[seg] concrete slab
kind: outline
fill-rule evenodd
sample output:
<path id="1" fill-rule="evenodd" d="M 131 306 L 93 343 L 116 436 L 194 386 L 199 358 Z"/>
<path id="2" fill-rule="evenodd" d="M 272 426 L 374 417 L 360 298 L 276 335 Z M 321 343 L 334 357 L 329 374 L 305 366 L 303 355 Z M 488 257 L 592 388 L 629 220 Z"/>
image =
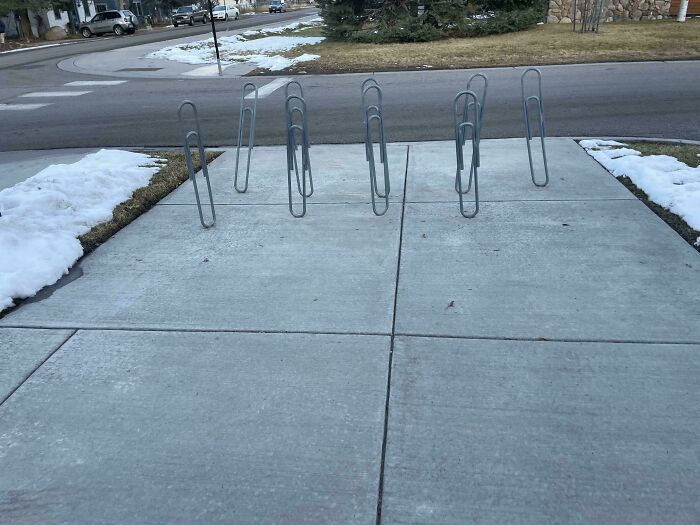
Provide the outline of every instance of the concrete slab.
<path id="1" fill-rule="evenodd" d="M 225 204 L 286 204 L 288 200 L 288 185 L 286 167 L 286 147 L 282 146 L 258 147 L 253 150 L 248 192 L 242 194 L 235 191 L 233 185 L 236 157 L 236 149 L 229 149 L 212 163 L 209 169 L 215 203 Z M 314 192 L 308 203 L 367 203 L 369 209 L 371 200 L 368 163 L 365 159 L 364 143 L 347 145 L 311 145 L 310 152 Z M 390 202 L 401 202 L 403 198 L 403 187 L 406 171 L 407 145 L 390 145 L 387 150 L 389 160 L 391 189 Z M 184 203 L 195 204 L 193 185 L 189 183 L 183 185 L 160 203 L 163 204 Z M 246 155 L 242 149 L 239 168 L 239 188 L 244 185 Z M 377 163 L 377 168 L 382 169 L 381 164 Z M 383 171 L 379 176 L 383 182 Z M 201 175 L 199 179 L 205 184 Z"/>
<path id="2" fill-rule="evenodd" d="M 15 329 L 5 328 L 0 330 L 0 403 L 18 386 L 53 352 L 71 335 L 72 331 L 68 330 L 49 330 Z"/>
<path id="3" fill-rule="evenodd" d="M 678 345 L 597 344 L 508 341 L 447 340 L 398 338 L 394 350 L 382 511 L 382 523 L 610 523 L 697 523 L 700 519 L 700 447 L 696 438 L 700 430 L 700 346 Z"/>
<path id="4" fill-rule="evenodd" d="M 481 141 L 481 167 L 479 171 L 479 187 L 480 199 L 488 201 L 515 200 L 555 200 L 636 199 L 633 195 L 620 184 L 571 139 L 561 138 L 549 138 L 546 142 L 550 180 L 550 184 L 544 188 L 538 188 L 531 182 L 526 144 L 524 138 L 485 140 Z M 409 160 L 407 202 L 447 201 L 458 203 L 458 197 L 454 190 L 456 167 L 454 142 L 412 143 Z M 533 160 L 538 178 L 544 177 L 541 150 L 533 147 Z M 466 162 L 470 157 L 470 148 L 465 148 Z M 468 171 L 463 180 L 465 185 L 468 180 Z M 540 142 L 533 142 L 533 146 L 538 146 Z"/>
<path id="5" fill-rule="evenodd" d="M 79 332 L 40 369 L 0 410 L 0 514 L 12 524 L 55 523 L 374 523 L 382 444 L 389 346 L 389 337 L 249 334 L 104 332 Z"/>
<path id="6" fill-rule="evenodd" d="M 397 309 L 396 332 L 405 335 L 442 335 L 472 337 L 677 342 L 700 342 L 700 255 L 637 199 L 628 201 L 486 203 L 475 220 L 461 218 L 456 204 L 406 205 Z"/>
<path id="7" fill-rule="evenodd" d="M 399 241 L 400 206 L 392 206 L 384 217 L 375 217 L 368 207 L 353 205 L 313 205 L 304 219 L 292 219 L 285 205 L 275 206 L 222 206 L 218 208 L 216 226 L 208 231 L 201 228 L 195 206 L 158 206 L 120 232 L 77 265 L 57 286 L 39 293 L 35 301 L 26 303 L 0 320 L 4 326 L 110 328 L 176 328 L 219 330 L 304 331 L 361 333 L 390 333 Z"/>
<path id="8" fill-rule="evenodd" d="M 83 158 L 87 154 L 98 151 L 94 149 L 70 149 L 68 150 L 54 150 L 18 151 L 0 152 L 0 190 L 11 187 L 35 175 L 50 165 L 55 164 L 68 164 L 76 162 Z"/>

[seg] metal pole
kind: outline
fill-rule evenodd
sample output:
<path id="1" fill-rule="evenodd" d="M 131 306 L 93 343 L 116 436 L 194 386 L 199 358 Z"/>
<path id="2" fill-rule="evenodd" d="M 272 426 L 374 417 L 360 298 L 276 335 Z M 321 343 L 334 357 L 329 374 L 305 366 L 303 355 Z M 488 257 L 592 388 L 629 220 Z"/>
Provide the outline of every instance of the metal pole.
<path id="1" fill-rule="evenodd" d="M 211 0 L 208 0 L 208 5 L 209 9 L 210 19 L 215 46 L 219 76 L 223 76 L 223 73 L 221 65 L 220 58 L 218 43 L 214 18 L 213 15 L 213 8 Z"/>

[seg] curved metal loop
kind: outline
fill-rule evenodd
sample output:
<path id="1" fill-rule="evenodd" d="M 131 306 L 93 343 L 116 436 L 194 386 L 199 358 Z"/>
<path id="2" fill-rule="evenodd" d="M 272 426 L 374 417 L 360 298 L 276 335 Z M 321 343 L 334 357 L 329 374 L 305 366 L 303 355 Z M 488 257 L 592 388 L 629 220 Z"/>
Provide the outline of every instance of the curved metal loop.
<path id="1" fill-rule="evenodd" d="M 483 124 L 486 101 L 488 86 L 488 78 L 485 74 L 481 73 L 476 73 L 468 80 L 466 88 L 467 91 L 477 92 L 476 90 L 471 88 L 472 82 L 479 78 L 483 80 L 483 90 L 481 93 L 480 102 L 479 100 L 480 108 L 480 113 L 479 117 L 480 121 L 480 126 L 484 125 Z M 466 117 L 464 120 L 467 121 Z"/>
<path id="2" fill-rule="evenodd" d="M 202 141 L 197 109 L 194 103 L 188 100 L 184 100 L 180 105 L 178 109 L 178 122 L 183 141 L 186 163 L 188 170 L 189 177 L 193 184 L 200 222 L 204 228 L 209 228 L 215 225 L 216 221 L 215 209 L 206 159 L 205 152 Z M 200 159 L 202 173 L 205 179 L 207 187 L 211 212 L 211 222 L 205 220 L 200 199 L 192 155 L 190 145 L 190 140 L 193 136 L 197 138 L 197 146 Z M 186 131 L 183 116 L 183 109 L 187 106 L 192 107 L 196 130 Z"/>
<path id="3" fill-rule="evenodd" d="M 363 122 L 366 126 L 367 120 L 367 111 L 368 107 L 365 101 L 367 88 L 373 85 L 379 87 L 379 85 L 376 79 L 372 77 L 369 77 L 362 82 L 361 87 L 362 104 L 363 116 Z M 380 98 L 377 106 L 377 111 L 381 114 L 381 98 Z M 366 151 L 366 160 L 370 161 L 369 160 L 369 156 Z M 381 88 L 379 91 L 379 97 L 381 97 Z"/>
<path id="4" fill-rule="evenodd" d="M 294 85 L 298 87 L 299 92 L 298 96 L 302 99 L 304 98 L 304 93 L 302 85 L 298 81 L 294 80 L 290 80 L 285 86 L 285 99 L 288 99 L 290 95 L 290 88 Z"/>
<path id="5" fill-rule="evenodd" d="M 388 211 L 389 205 L 390 184 L 388 162 L 381 161 L 383 168 L 384 190 L 383 194 L 379 191 L 377 183 L 376 166 L 373 146 L 374 142 L 372 131 L 372 124 L 376 121 L 380 136 L 380 157 L 386 159 L 386 143 L 383 137 L 383 119 L 381 114 L 370 114 L 373 108 L 368 108 L 366 115 L 366 149 L 368 157 L 370 176 L 370 180 L 371 198 L 373 213 L 378 216 L 382 216 Z M 384 198 L 384 205 L 381 210 L 377 208 L 375 195 L 380 198 Z"/>
<path id="6" fill-rule="evenodd" d="M 299 169 L 296 154 L 297 143 L 296 136 L 296 132 L 300 133 L 300 137 L 302 144 L 302 164 L 304 164 L 305 154 L 306 149 L 304 146 L 304 130 L 302 126 L 296 125 L 292 125 L 288 127 L 287 133 L 288 165 L 287 169 L 288 173 L 288 205 L 291 215 L 296 218 L 300 218 L 305 216 L 307 207 L 306 182 L 305 170 L 302 168 L 301 182 L 301 186 L 298 190 L 302 198 L 302 206 L 300 212 L 295 212 L 292 196 L 292 177 L 291 173 L 293 168 L 296 176 L 297 186 L 300 180 Z M 290 150 L 291 152 L 291 160 L 290 157 Z"/>
<path id="7" fill-rule="evenodd" d="M 383 93 L 375 78 L 367 78 L 362 85 L 362 97 L 363 117 L 365 129 L 365 147 L 366 159 L 369 165 L 371 197 L 373 213 L 378 216 L 384 215 L 389 208 L 390 182 L 386 138 L 383 117 Z M 380 162 L 383 166 L 383 189 L 380 190 L 377 179 L 376 161 L 374 151 L 375 137 L 371 129 L 375 123 L 378 135 L 377 139 L 379 148 Z M 384 206 L 381 210 L 377 208 L 376 197 L 384 199 Z M 368 100 L 373 93 L 376 97 L 376 103 L 372 103 Z"/>
<path id="8" fill-rule="evenodd" d="M 313 194 L 313 185 L 310 159 L 306 104 L 305 100 L 300 95 L 287 95 L 285 102 L 285 109 L 287 136 L 287 167 L 289 212 L 296 218 L 302 218 L 306 212 L 306 199 Z M 295 174 L 297 191 L 302 196 L 302 205 L 300 213 L 295 211 L 292 196 L 292 170 Z M 300 144 L 302 152 L 301 173 L 296 153 Z M 307 171 L 310 189 L 307 194 Z M 300 105 L 293 105 L 295 101 Z"/>
<path id="9" fill-rule="evenodd" d="M 479 102 L 475 93 L 471 91 L 462 91 L 456 95 L 453 105 L 454 129 L 454 136 L 456 151 L 456 164 L 455 189 L 459 196 L 460 213 L 466 218 L 474 218 L 479 210 L 478 177 L 478 169 L 480 165 L 480 111 L 474 111 L 474 121 L 463 120 L 464 111 L 460 111 L 461 98 L 464 98 L 465 108 L 473 107 L 478 109 Z M 468 186 L 464 190 L 462 179 L 462 172 L 465 168 L 464 155 L 463 149 L 467 139 L 467 135 L 471 137 L 472 151 Z M 475 207 L 473 213 L 465 212 L 464 205 L 464 196 L 472 189 L 472 183 L 474 188 L 474 199 Z"/>
<path id="10" fill-rule="evenodd" d="M 488 77 L 482 73 L 476 73 L 468 79 L 466 90 L 476 92 L 475 90 L 471 90 L 471 84 L 477 79 L 483 79 L 483 90 L 478 104 L 479 118 L 479 133 L 481 136 L 481 128 L 483 124 L 486 101 L 488 86 Z M 474 102 L 465 104 L 463 117 L 463 121 L 469 121 L 469 113 L 471 109 L 475 107 Z M 464 190 L 465 193 L 469 192 L 471 187 L 472 175 L 474 168 L 473 164 L 470 168 L 470 176 L 469 183 L 466 190 Z M 457 185 L 457 180 L 455 180 L 455 191 L 459 191 Z M 466 141 L 466 136 L 465 134 L 462 145 L 465 145 Z"/>
<path id="11" fill-rule="evenodd" d="M 368 77 L 368 78 L 364 80 L 361 86 L 361 91 L 364 95 L 365 87 L 366 89 L 367 84 L 372 83 L 378 86 L 378 84 L 377 80 L 373 77 Z"/>
<path id="12" fill-rule="evenodd" d="M 526 135 L 525 137 L 527 146 L 531 179 L 534 185 L 538 187 L 546 187 L 549 181 L 549 176 L 545 145 L 546 132 L 543 106 L 542 87 L 542 76 L 541 71 L 537 68 L 528 68 L 523 73 L 521 77 L 521 87 L 523 110 L 523 115 L 525 126 Z M 539 129 L 545 176 L 544 182 L 540 183 L 536 180 L 531 148 L 532 132 L 530 122 L 530 115 L 529 106 L 531 102 L 535 102 L 537 106 L 539 121 Z M 525 83 L 529 72 L 535 72 L 537 76 L 537 95 L 526 96 Z"/>
<path id="13" fill-rule="evenodd" d="M 257 109 L 258 91 L 256 85 L 251 82 L 244 83 L 241 99 L 236 154 L 236 161 L 234 175 L 234 188 L 239 193 L 245 193 L 248 188 L 249 175 L 251 162 L 251 155 L 255 145 L 256 107 Z M 245 181 L 244 185 L 241 189 L 238 184 L 238 175 L 240 151 L 243 143 L 243 132 L 245 119 L 245 115 L 249 115 L 248 149 Z M 246 97 L 254 94 L 253 104 L 245 108 L 245 103 Z"/>
<path id="14" fill-rule="evenodd" d="M 365 125 L 367 125 L 367 118 L 371 109 L 375 114 L 380 116 L 380 140 L 385 145 L 380 150 L 380 160 L 382 163 L 386 163 L 386 157 L 385 152 L 386 148 L 385 143 L 383 121 L 383 93 L 380 87 L 374 79 L 371 78 L 366 80 L 363 84 L 364 86 L 368 80 L 374 81 L 374 85 L 369 85 L 364 88 L 362 92 L 362 101 L 365 112 Z M 367 102 L 367 99 L 370 92 L 376 92 L 377 104 L 372 105 Z M 366 151 L 366 158 L 369 162 L 369 153 Z M 377 196 L 384 198 L 383 194 L 378 193 Z"/>
<path id="15" fill-rule="evenodd" d="M 285 104 L 287 119 L 287 124 L 288 128 L 295 123 L 294 115 L 298 115 L 301 122 L 300 125 L 303 129 L 302 151 L 303 169 L 303 174 L 308 170 L 309 182 L 309 193 L 302 189 L 301 182 L 297 174 L 297 188 L 298 192 L 306 197 L 311 197 L 314 191 L 309 152 L 310 144 L 308 131 L 307 108 L 305 100 L 303 97 L 296 95 L 289 95 L 286 99 Z M 291 106 L 290 101 L 299 101 L 302 107 Z M 296 151 L 296 145 L 294 151 L 293 157 Z M 288 150 L 288 161 L 290 159 Z"/>

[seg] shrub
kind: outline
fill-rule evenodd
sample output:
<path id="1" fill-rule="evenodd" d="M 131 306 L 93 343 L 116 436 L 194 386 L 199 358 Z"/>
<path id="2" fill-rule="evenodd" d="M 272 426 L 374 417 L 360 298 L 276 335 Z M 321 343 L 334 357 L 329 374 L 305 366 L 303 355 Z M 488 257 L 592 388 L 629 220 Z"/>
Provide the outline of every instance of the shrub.
<path id="1" fill-rule="evenodd" d="M 523 30 L 544 19 L 548 0 L 424 0 L 424 14 L 418 15 L 418 0 L 391 0 L 382 2 L 375 0 L 318 0 L 326 26 L 325 35 L 332 39 L 372 43 L 399 42 L 423 42 L 449 37 L 469 37 L 503 33 Z"/>

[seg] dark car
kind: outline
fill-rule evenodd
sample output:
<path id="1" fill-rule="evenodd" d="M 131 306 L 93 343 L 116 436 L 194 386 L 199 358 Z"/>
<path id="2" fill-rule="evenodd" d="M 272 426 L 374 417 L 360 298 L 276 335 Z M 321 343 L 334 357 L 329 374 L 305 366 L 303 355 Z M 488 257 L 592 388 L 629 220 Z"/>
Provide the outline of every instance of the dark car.
<path id="1" fill-rule="evenodd" d="M 133 34 L 137 27 L 137 23 L 135 15 L 131 11 L 125 10 L 115 10 L 111 11 L 105 11 L 97 14 L 89 21 L 80 25 L 80 32 L 83 37 L 88 38 L 94 35 L 113 33 L 117 35 L 122 35 L 126 33 Z"/>
<path id="2" fill-rule="evenodd" d="M 209 19 L 208 12 L 205 10 L 199 10 L 192 6 L 184 6 L 177 9 L 177 10 L 172 17 L 172 22 L 175 27 L 186 24 L 192 26 L 196 22 L 208 23 Z"/>
<path id="3" fill-rule="evenodd" d="M 280 13 L 288 11 L 287 10 L 287 6 L 285 1 L 283 0 L 271 0 L 269 8 L 269 13 L 273 13 L 276 12 Z"/>

